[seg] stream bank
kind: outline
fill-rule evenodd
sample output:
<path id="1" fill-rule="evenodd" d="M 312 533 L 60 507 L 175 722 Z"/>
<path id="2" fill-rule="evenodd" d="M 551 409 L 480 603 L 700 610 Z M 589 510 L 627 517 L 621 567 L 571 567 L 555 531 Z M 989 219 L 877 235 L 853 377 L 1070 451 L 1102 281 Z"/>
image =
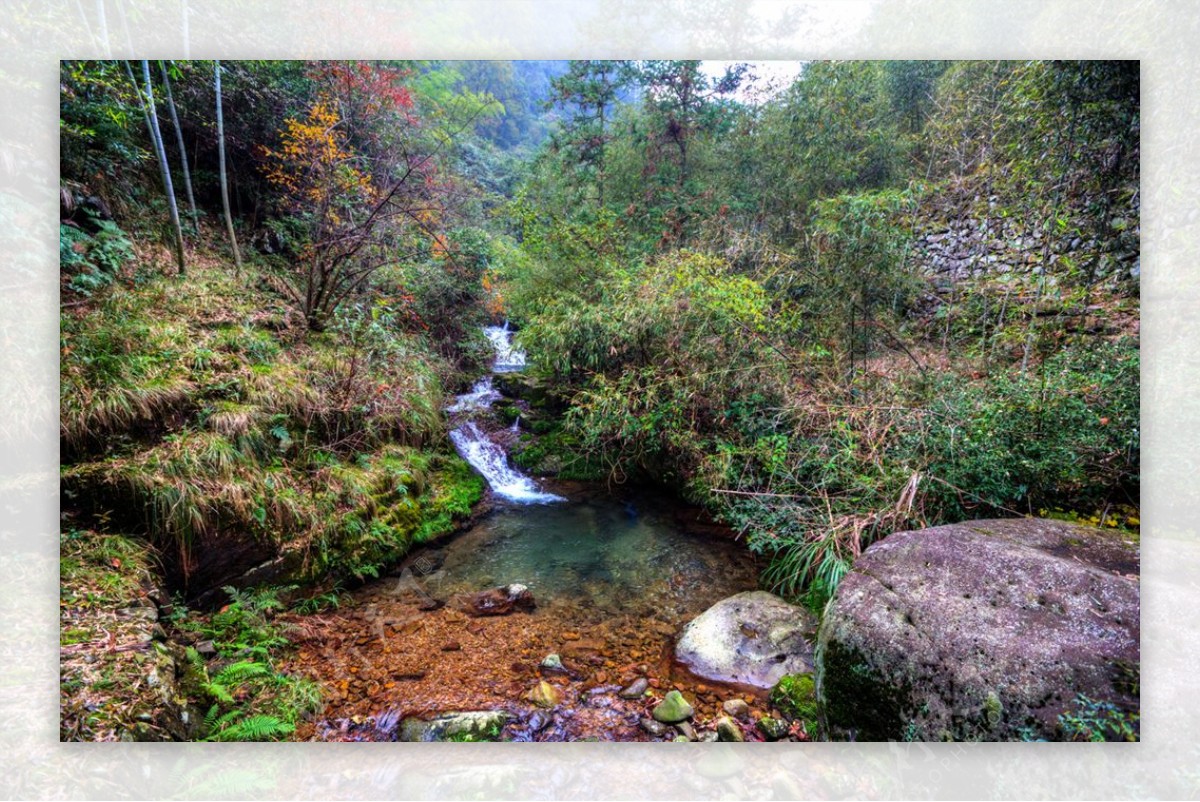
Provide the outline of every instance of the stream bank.
<path id="1" fill-rule="evenodd" d="M 722 598 L 758 587 L 756 559 L 725 530 L 699 523 L 695 510 L 649 492 L 614 495 L 596 484 L 533 479 L 512 466 L 506 450 L 520 434 L 520 421 L 499 421 L 490 408 L 503 397 L 487 375 L 448 407 L 455 447 L 490 484 L 490 510 L 446 542 L 430 544 L 412 553 L 387 577 L 355 591 L 335 614 L 305 619 L 297 651 L 287 670 L 306 672 L 327 689 L 324 719 L 300 727 L 298 737 L 322 740 L 390 740 L 403 735 L 402 723 L 463 711 L 497 711 L 509 717 L 498 737 L 514 740 L 642 740 L 715 735 L 714 723 L 730 700 L 747 718 L 770 707 L 764 690 L 700 679 L 674 661 L 675 641 L 683 626 Z M 653 718 L 654 709 L 672 691 L 683 692 L 697 726 L 669 727 Z M 497 349 L 496 373 L 518 372 L 525 363 L 506 326 L 485 330 Z M 518 587 L 529 605 L 502 615 L 482 615 L 473 598 Z"/>

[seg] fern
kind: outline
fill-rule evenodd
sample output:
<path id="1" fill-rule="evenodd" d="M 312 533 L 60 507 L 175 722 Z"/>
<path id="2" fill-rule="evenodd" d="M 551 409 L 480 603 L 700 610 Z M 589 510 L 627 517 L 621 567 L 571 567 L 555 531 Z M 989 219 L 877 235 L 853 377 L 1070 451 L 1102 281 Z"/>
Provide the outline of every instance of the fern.
<path id="1" fill-rule="evenodd" d="M 250 661 L 239 661 L 223 668 L 214 679 L 214 683 L 224 685 L 237 685 L 250 679 L 273 676 L 271 669 L 266 664 Z"/>
<path id="2" fill-rule="evenodd" d="M 209 736 L 206 740 L 213 741 L 261 741 L 274 740 L 292 733 L 294 729 L 293 725 L 273 716 L 261 714 L 249 716 Z"/>

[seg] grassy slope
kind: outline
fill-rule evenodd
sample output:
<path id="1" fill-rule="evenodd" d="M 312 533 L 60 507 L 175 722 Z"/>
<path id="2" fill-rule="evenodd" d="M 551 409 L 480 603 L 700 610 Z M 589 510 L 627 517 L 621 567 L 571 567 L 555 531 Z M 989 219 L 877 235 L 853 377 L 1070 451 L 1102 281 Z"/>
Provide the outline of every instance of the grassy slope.
<path id="1" fill-rule="evenodd" d="M 62 505 L 65 519 L 62 572 L 63 732 L 64 738 L 179 737 L 169 718 L 189 701 L 176 704 L 148 685 L 152 665 L 168 644 L 148 614 L 145 631 L 124 632 L 142 619 L 121 610 L 148 604 L 147 589 L 163 582 L 187 597 L 224 601 L 224 585 L 324 581 L 372 576 L 415 544 L 451 530 L 482 494 L 483 483 L 448 446 L 442 417 L 443 383 L 453 375 L 419 340 L 364 315 L 319 334 L 307 334 L 255 267 L 239 278 L 228 264 L 204 251 L 194 255 L 185 278 L 130 274 L 92 299 L 64 306 L 61 328 Z M 205 666 L 199 661 L 188 693 L 218 714 L 241 707 L 246 687 L 232 707 L 212 695 L 215 680 L 237 660 L 218 654 Z M 247 680 L 275 688 L 292 686 L 270 671 Z M 193 614 L 191 629 L 204 633 L 214 624 Z M 237 596 L 234 610 L 255 609 L 253 597 Z M 239 626 L 223 634 L 230 644 L 245 638 Z M 246 724 L 244 717 L 224 718 L 222 729 Z M 270 648 L 250 655 L 270 666 Z M 137 647 L 115 652 L 125 634 Z M 185 657 L 174 664 L 181 675 L 189 672 Z M 271 738 L 285 733 L 285 727 L 262 730 Z"/>

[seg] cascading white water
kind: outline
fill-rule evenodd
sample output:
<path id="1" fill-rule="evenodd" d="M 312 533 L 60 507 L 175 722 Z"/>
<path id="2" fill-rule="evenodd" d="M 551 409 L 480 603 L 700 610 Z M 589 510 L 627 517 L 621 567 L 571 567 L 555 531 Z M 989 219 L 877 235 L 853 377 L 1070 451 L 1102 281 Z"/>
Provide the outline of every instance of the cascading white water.
<path id="1" fill-rule="evenodd" d="M 526 355 L 522 350 L 515 348 L 512 342 L 512 333 L 506 320 L 503 326 L 494 326 L 484 327 L 483 331 L 491 342 L 496 352 L 496 356 L 493 366 L 493 371 L 497 373 L 518 372 L 524 369 L 526 365 Z"/>
<path id="2" fill-rule="evenodd" d="M 500 393 L 494 389 L 492 377 L 488 375 L 478 380 L 468 393 L 456 397 L 456 402 L 445 409 L 447 412 L 454 413 L 472 410 L 487 410 L 493 402 L 501 397 Z"/>
<path id="3" fill-rule="evenodd" d="M 546 503 L 565 500 L 560 496 L 540 491 L 534 481 L 510 466 L 503 448 L 488 437 L 475 421 L 469 421 L 450 432 L 451 439 L 461 456 L 482 474 L 496 494 L 520 503 Z"/>
<path id="4" fill-rule="evenodd" d="M 483 476 L 496 494 L 515 502 L 528 504 L 564 501 L 563 497 L 540 490 L 534 480 L 511 467 L 504 448 L 489 436 L 470 416 L 472 412 L 486 411 L 502 395 L 494 389 L 492 375 L 479 379 L 469 392 L 459 396 L 446 410 L 461 422 L 450 433 L 451 440 L 459 454 Z M 506 322 L 503 327 L 487 327 L 483 330 L 493 344 L 497 354 L 493 367 L 494 372 L 516 372 L 525 368 L 525 354 L 512 346 L 511 333 Z"/>

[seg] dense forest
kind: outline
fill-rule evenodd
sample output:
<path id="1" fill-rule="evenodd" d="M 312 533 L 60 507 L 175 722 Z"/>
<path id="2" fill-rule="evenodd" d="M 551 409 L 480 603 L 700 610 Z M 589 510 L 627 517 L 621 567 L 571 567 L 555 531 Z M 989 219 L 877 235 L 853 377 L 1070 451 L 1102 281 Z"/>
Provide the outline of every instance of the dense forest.
<path id="1" fill-rule="evenodd" d="M 330 703 L 355 689 L 302 669 L 305 639 L 353 609 L 352 591 L 389 573 L 417 548 L 453 535 L 487 514 L 496 499 L 449 435 L 452 406 L 496 358 L 484 327 L 504 327 L 528 361 L 524 371 L 498 375 L 494 430 L 504 430 L 510 465 L 562 488 L 653 491 L 728 534 L 756 563 L 756 583 L 819 620 L 864 551 L 893 533 L 981 519 L 1029 518 L 1086 524 L 1136 543 L 1139 520 L 1139 68 L 1136 61 L 807 62 L 787 86 L 769 86 L 749 63 L 717 68 L 700 61 L 355 62 L 67 61 L 61 64 L 60 172 L 63 739 L 258 739 L 320 736 Z M 797 679 L 750 703 L 786 723 L 732 731 L 729 701 L 708 726 L 722 740 L 841 737 L 830 701 Z M 991 731 L 955 723 L 952 737 L 1136 738 L 1136 708 L 1082 696 L 1083 703 Z M 557 710 L 563 687 L 549 670 L 534 688 L 534 706 Z M 980 719 L 996 727 L 989 695 Z"/>

